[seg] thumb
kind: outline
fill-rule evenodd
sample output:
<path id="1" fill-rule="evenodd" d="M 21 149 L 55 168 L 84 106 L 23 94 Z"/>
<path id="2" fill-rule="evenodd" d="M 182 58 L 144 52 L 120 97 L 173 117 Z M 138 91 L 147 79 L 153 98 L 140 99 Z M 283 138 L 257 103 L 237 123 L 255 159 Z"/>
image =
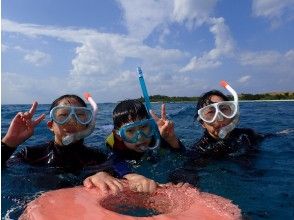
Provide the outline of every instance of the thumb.
<path id="1" fill-rule="evenodd" d="M 83 185 L 87 188 L 91 188 L 93 184 L 92 183 L 90 179 L 91 178 L 87 178 L 83 181 Z"/>

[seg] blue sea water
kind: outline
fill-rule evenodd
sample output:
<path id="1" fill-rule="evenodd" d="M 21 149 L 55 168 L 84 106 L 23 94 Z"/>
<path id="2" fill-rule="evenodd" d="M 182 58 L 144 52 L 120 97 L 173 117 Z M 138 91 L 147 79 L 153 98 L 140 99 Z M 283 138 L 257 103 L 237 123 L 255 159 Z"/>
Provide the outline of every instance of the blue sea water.
<path id="1" fill-rule="evenodd" d="M 190 167 L 190 173 L 197 174 L 197 186 L 200 190 L 222 196 L 231 200 L 242 209 L 243 215 L 250 219 L 294 219 L 294 102 L 276 101 L 278 102 L 240 102 L 241 115 L 239 127 L 251 128 L 260 133 L 273 135 L 265 139 L 259 146 L 260 151 L 253 157 L 244 159 L 224 160 L 213 161 L 204 167 Z M 24 209 L 27 203 L 46 191 L 80 184 L 82 180 L 78 176 L 71 174 L 65 174 L 55 169 L 39 168 L 22 165 L 18 165 L 10 168 L 3 169 L 1 175 L 1 219 L 17 219 Z M 201 137 L 203 130 L 193 119 L 195 109 L 193 104 L 189 103 L 166 103 L 168 116 L 175 122 L 176 132 L 184 144 L 188 147 Z M 173 154 L 165 156 L 159 163 L 151 165 L 147 163 L 138 168 L 137 171 L 162 183 L 168 181 L 168 175 L 182 164 L 181 158 Z M 99 104 L 99 111 L 95 132 L 86 139 L 86 144 L 104 149 L 104 139 L 112 128 L 112 121 L 111 114 L 115 104 Z M 6 132 L 10 122 L 17 112 L 28 110 L 31 105 L 2 105 L 1 121 L 2 135 Z M 34 136 L 27 140 L 24 146 L 43 143 L 51 139 L 52 135 L 44 121 L 36 128 Z M 47 121 L 49 105 L 39 105 L 36 115 L 47 113 Z M 153 104 L 153 108 L 159 114 L 160 104 Z"/>

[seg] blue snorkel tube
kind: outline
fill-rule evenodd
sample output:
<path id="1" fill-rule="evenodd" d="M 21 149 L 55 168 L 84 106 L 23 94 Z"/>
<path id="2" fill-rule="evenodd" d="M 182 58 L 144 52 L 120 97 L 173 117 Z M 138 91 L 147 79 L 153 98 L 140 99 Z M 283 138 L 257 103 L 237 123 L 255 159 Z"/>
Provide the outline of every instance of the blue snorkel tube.
<path id="1" fill-rule="evenodd" d="M 153 117 L 150 115 L 151 105 L 149 97 L 146 86 L 143 75 L 142 69 L 139 67 L 137 67 L 137 71 L 139 75 L 139 80 L 143 95 L 145 102 L 145 106 L 149 115 L 151 119 Z M 154 120 L 155 126 L 157 128 L 154 135 L 155 139 L 155 145 L 153 147 L 149 148 L 151 150 L 156 149 L 160 144 L 160 134 L 156 123 Z"/>

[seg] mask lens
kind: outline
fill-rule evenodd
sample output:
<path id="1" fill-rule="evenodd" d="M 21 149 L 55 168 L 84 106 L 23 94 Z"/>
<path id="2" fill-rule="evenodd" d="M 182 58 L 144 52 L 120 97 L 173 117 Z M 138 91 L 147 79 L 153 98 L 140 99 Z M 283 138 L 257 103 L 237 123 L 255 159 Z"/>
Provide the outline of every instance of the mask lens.
<path id="1" fill-rule="evenodd" d="M 76 117 L 79 122 L 79 123 L 84 124 L 88 124 L 92 119 L 92 111 L 89 109 L 82 107 L 76 107 L 75 109 L 74 107 L 74 112 Z"/>
<path id="2" fill-rule="evenodd" d="M 137 134 L 137 129 L 130 127 L 132 128 L 127 128 L 125 131 L 125 135 L 124 135 L 127 140 L 131 140 L 135 138 L 136 138 Z"/>
<path id="3" fill-rule="evenodd" d="M 221 102 L 223 103 L 219 103 L 218 107 L 220 112 L 226 117 L 229 118 L 233 117 L 235 113 L 236 108 L 236 104 L 235 106 L 234 102 Z"/>
<path id="4" fill-rule="evenodd" d="M 153 128 L 152 123 L 150 119 L 148 119 L 146 120 L 140 121 L 128 124 L 122 127 L 119 132 L 121 137 L 126 141 L 130 143 L 135 143 L 139 141 L 141 137 L 147 138 L 151 138 L 153 134 Z"/>
<path id="5" fill-rule="evenodd" d="M 61 124 L 65 123 L 68 119 L 70 115 L 71 109 L 68 107 L 56 107 L 51 110 L 51 116 L 54 121 L 59 124 Z"/>
<path id="6" fill-rule="evenodd" d="M 199 114 L 200 118 L 205 121 L 209 121 L 213 120 L 214 117 L 216 113 L 216 109 L 214 105 L 210 105 L 205 107 L 204 106 L 201 110 L 200 108 Z"/>

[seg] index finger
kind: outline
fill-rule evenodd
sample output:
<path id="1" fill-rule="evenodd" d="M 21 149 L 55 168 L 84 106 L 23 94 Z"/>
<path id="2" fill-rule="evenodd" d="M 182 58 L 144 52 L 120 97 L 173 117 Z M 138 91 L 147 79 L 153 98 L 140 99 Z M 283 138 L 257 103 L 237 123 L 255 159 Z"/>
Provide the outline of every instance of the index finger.
<path id="1" fill-rule="evenodd" d="M 29 111 L 30 114 L 33 115 L 35 114 L 36 109 L 38 105 L 38 102 L 34 101 Z"/>
<path id="2" fill-rule="evenodd" d="M 160 118 L 151 110 L 149 111 L 152 117 L 156 122 L 160 120 Z"/>
<path id="3" fill-rule="evenodd" d="M 166 111 L 165 104 L 162 104 L 161 109 L 161 118 L 164 120 L 166 120 Z"/>

